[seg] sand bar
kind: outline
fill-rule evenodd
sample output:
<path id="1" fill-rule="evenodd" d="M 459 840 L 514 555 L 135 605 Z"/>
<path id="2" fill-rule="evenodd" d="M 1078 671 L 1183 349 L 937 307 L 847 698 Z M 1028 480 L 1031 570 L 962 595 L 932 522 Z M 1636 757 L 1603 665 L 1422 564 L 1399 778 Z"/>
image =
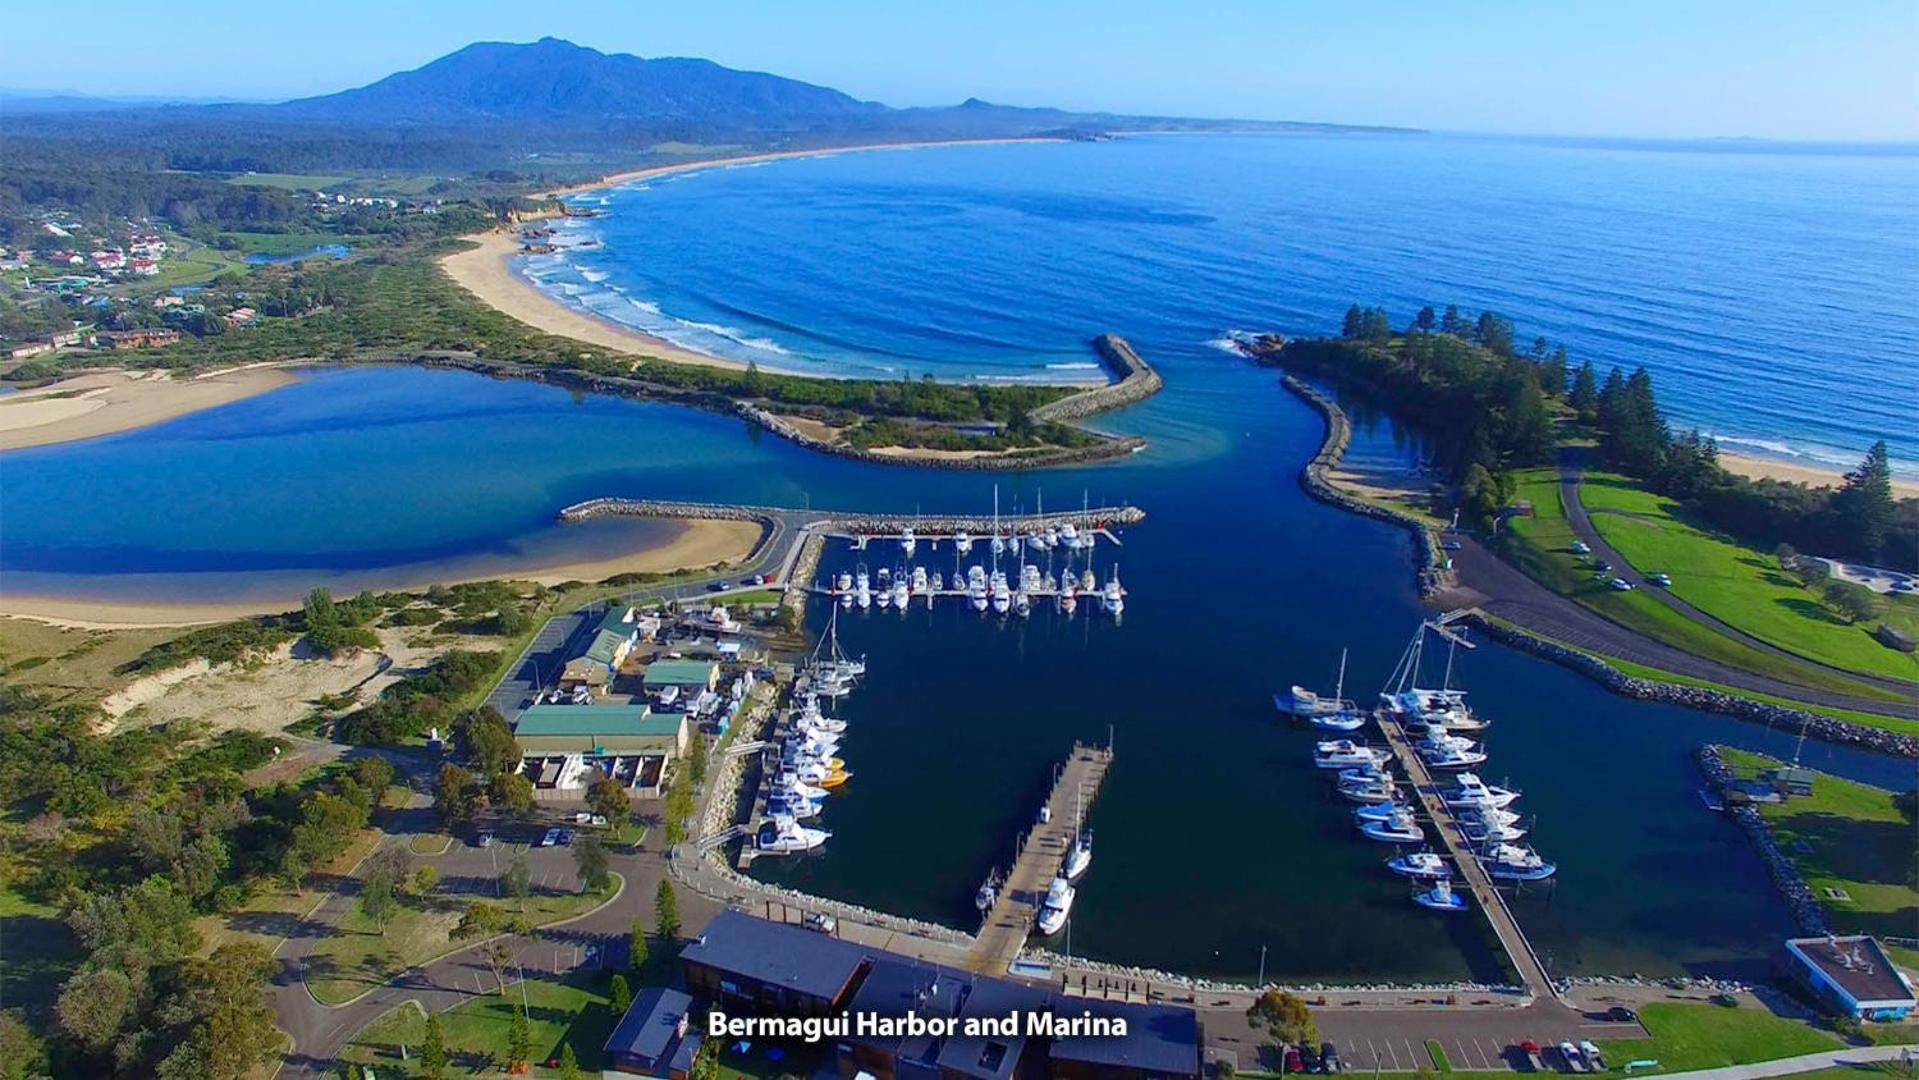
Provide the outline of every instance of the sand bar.
<path id="1" fill-rule="evenodd" d="M 448 585 L 481 580 L 521 580 L 552 586 L 568 581 L 596 582 L 620 573 L 666 573 L 743 560 L 758 543 L 763 527 L 757 522 L 700 519 L 680 522 L 681 528 L 665 543 L 606 559 L 502 569 L 485 574 L 453 573 L 443 577 L 424 577 L 398 585 L 379 585 L 385 591 L 419 592 L 434 584 Z M 0 616 L 18 617 L 65 627 L 108 630 L 158 626 L 192 626 L 299 609 L 304 590 L 228 603 L 199 603 L 21 595 L 0 589 Z M 329 581 L 337 596 L 343 589 Z"/>
<path id="2" fill-rule="evenodd" d="M 0 396 L 0 451 L 63 443 L 137 429 L 261 394 L 297 381 L 295 377 L 275 366 L 250 366 L 190 377 L 178 377 L 169 372 L 98 372 L 61 380 L 43 387 Z"/>
<path id="3" fill-rule="evenodd" d="M 1730 472 L 1753 479 L 1771 479 L 1812 485 L 1837 487 L 1843 484 L 1845 470 L 1835 467 L 1815 466 L 1728 453 L 1722 450 L 1718 456 L 1719 463 Z M 1892 483 L 1895 495 L 1900 498 L 1919 497 L 1919 480 L 1894 476 Z"/>

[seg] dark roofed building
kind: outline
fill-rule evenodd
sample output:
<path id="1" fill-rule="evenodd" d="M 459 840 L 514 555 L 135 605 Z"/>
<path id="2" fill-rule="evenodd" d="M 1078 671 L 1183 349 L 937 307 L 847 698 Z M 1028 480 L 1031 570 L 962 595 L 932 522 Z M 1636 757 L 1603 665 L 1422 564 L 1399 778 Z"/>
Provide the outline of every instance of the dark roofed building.
<path id="1" fill-rule="evenodd" d="M 817 1015 L 845 1010 L 860 976 L 875 959 L 875 951 L 827 935 L 779 924 L 727 909 L 716 915 L 699 937 L 682 951 L 681 960 L 687 984 L 697 994 L 745 1014 L 749 1008 L 768 1014 Z"/>
<path id="2" fill-rule="evenodd" d="M 692 1005 L 691 996 L 676 990 L 649 987 L 641 990 L 603 1047 L 611 1071 L 674 1080 L 686 1080 L 701 1040 L 701 1033 L 691 1029 L 688 1020 Z"/>
<path id="3" fill-rule="evenodd" d="M 881 953 L 867 971 L 848 1007 L 854 1013 L 898 1019 L 910 1012 L 926 1018 L 956 1018 L 971 988 L 969 976 L 937 965 Z M 944 1039 L 925 1035 L 855 1035 L 846 1040 L 839 1064 L 839 1074 L 850 1080 L 863 1072 L 881 1080 L 939 1080 L 939 1059 Z"/>
<path id="4" fill-rule="evenodd" d="M 1199 1076 L 1200 1069 L 1197 1015 L 1190 1009 L 1166 1006 L 1071 998 L 1058 1001 L 1055 1011 L 1064 1018 L 1087 1012 L 1098 1018 L 1124 1019 L 1128 1028 L 1125 1037 L 1093 1036 L 1070 1036 L 1053 1039 L 1051 1047 L 1052 1075 L 1063 1080 L 1146 1080 L 1150 1078 Z"/>
<path id="5" fill-rule="evenodd" d="M 1037 1069 L 1043 1073 L 1044 1063 L 1036 1053 L 1032 1059 L 1026 1059 L 1029 1043 L 1037 1041 L 1025 1036 L 1023 1024 L 1018 1034 L 992 1035 L 969 1035 L 963 1030 L 947 1040 L 939 1055 L 939 1064 L 944 1077 L 963 1077 L 975 1080 L 1010 1080 L 1025 1060 L 1029 1063 L 1028 1073 Z M 962 1019 L 976 1018 L 1000 1020 L 1008 1016 L 1051 1011 L 1055 1005 L 1055 997 L 1044 990 L 1004 980 L 981 978 L 976 981 L 961 1010 Z"/>
<path id="6" fill-rule="evenodd" d="M 1903 1020 L 1919 1007 L 1912 985 L 1895 967 L 1879 943 L 1868 935 L 1817 937 L 1788 940 L 1784 946 L 1795 976 L 1814 992 L 1849 1016 L 1864 1020 L 1890 1021 Z"/>

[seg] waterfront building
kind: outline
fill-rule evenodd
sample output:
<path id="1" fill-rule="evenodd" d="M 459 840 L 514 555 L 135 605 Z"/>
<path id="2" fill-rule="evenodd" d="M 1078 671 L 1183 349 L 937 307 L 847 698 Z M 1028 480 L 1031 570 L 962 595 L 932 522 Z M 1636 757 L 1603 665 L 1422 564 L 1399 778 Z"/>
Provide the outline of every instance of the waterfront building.
<path id="1" fill-rule="evenodd" d="M 1816 996 L 1845 1015 L 1865 1021 L 1902 1021 L 1919 1007 L 1911 982 L 1897 970 L 1881 945 L 1869 935 L 1794 938 L 1785 942 L 1785 962 L 1790 974 Z"/>
<path id="2" fill-rule="evenodd" d="M 673 1080 L 686 1080 L 703 1035 L 689 1025 L 693 998 L 680 991 L 658 987 L 641 990 L 603 1046 L 608 1071 Z"/>
<path id="3" fill-rule="evenodd" d="M 596 629 L 587 649 L 577 660 L 589 666 L 599 666 L 610 680 L 640 638 L 642 627 L 632 608 L 616 606 L 609 608 Z M 574 671 L 574 665 L 569 662 L 568 671 Z"/>
<path id="4" fill-rule="evenodd" d="M 648 665 L 643 676 L 643 688 L 648 695 L 656 695 L 668 689 L 675 689 L 682 696 L 693 696 L 713 690 L 717 684 L 719 664 L 709 661 L 678 659 L 661 659 Z"/>
<path id="5" fill-rule="evenodd" d="M 654 714 L 645 704 L 603 704 L 571 705 L 535 704 L 522 713 L 515 725 L 515 736 L 522 753 L 522 769 L 541 791 L 575 791 L 586 788 L 596 775 L 605 775 L 644 794 L 659 790 L 670 761 L 683 754 L 691 734 L 685 713 Z"/>

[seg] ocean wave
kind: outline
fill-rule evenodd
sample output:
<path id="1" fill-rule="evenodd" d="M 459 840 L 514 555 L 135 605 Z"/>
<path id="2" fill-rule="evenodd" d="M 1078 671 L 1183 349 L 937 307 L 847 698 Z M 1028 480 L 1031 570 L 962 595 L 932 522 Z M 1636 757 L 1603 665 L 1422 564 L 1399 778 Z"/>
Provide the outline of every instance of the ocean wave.
<path id="1" fill-rule="evenodd" d="M 1250 331 L 1235 329 L 1228 329 L 1219 337 L 1207 340 L 1205 344 L 1209 347 L 1235 355 L 1243 355 L 1242 347 L 1257 339 L 1258 335 Z"/>
<path id="2" fill-rule="evenodd" d="M 1787 463 L 1849 471 L 1858 466 L 1866 453 L 1862 450 L 1850 450 L 1817 443 L 1789 441 L 1771 437 L 1734 435 L 1708 431 L 1701 433 L 1713 439 L 1722 450 L 1757 458 L 1767 458 Z M 1891 471 L 1902 478 L 1919 477 L 1919 462 L 1903 461 L 1893 457 L 1890 462 Z"/>
<path id="3" fill-rule="evenodd" d="M 1050 363 L 1044 366 L 1050 370 L 1080 370 L 1099 369 L 1101 365 L 1095 362 L 1066 362 L 1062 363 Z"/>
<path id="4" fill-rule="evenodd" d="M 606 272 L 590 270 L 575 264 L 573 268 L 578 271 L 583 278 L 592 284 L 598 284 L 607 280 L 610 275 Z"/>

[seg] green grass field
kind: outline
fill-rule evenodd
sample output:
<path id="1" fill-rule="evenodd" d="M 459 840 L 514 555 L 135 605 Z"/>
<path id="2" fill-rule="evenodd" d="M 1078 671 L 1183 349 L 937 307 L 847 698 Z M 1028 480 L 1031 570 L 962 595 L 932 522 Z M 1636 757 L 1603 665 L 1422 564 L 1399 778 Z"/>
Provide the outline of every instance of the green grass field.
<path id="1" fill-rule="evenodd" d="M 1661 1072 L 1708 1068 L 1770 1060 L 1841 1048 L 1844 1044 L 1835 1036 L 1748 1004 L 1729 1009 L 1714 1004 L 1648 1003 L 1639 1013 L 1652 1038 L 1597 1040 L 1612 1070 L 1618 1070 L 1631 1060 L 1658 1060 Z"/>
<path id="2" fill-rule="evenodd" d="M 308 191 L 320 189 L 331 189 L 347 182 L 349 178 L 343 176 L 281 173 L 249 173 L 230 178 L 227 182 L 241 186 L 264 187 L 296 191 Z"/>
<path id="3" fill-rule="evenodd" d="M 535 979 L 508 986 L 506 994 L 474 998 L 442 1014 L 441 1021 L 455 1076 L 499 1072 L 507 1061 L 509 1033 L 515 1006 L 520 1004 L 523 987 L 535 1067 L 529 1075 L 539 1078 L 559 1075 L 543 1065 L 558 1058 L 562 1043 L 571 1044 L 584 1074 L 597 1076 L 602 1062 L 601 1048 L 616 1022 L 607 1004 L 606 991 L 610 973 L 583 971 L 563 980 Z M 419 1077 L 418 1051 L 425 1031 L 425 1018 L 416 1006 L 407 1003 L 364 1027 L 340 1054 L 340 1060 L 373 1066 L 381 1078 Z M 401 1060 L 400 1046 L 408 1047 L 408 1060 Z"/>
<path id="4" fill-rule="evenodd" d="M 1881 789 L 1820 773 L 1810 797 L 1791 798 L 1781 804 L 1762 804 L 1758 808 L 1781 850 L 1794 860 L 1837 931 L 1909 937 L 1919 925 L 1919 887 L 1915 887 L 1915 874 L 1919 872 L 1919 833 L 1894 805 L 1893 795 Z M 1744 777 L 1779 763 L 1767 756 L 1725 749 L 1724 760 Z M 1837 887 L 1849 895 L 1849 900 L 1829 899 L 1823 890 Z"/>
<path id="5" fill-rule="evenodd" d="M 1828 671 L 1780 659 L 1692 621 L 1661 603 L 1643 589 L 1622 593 L 1595 579 L 1587 558 L 1569 550 L 1575 538 L 1561 503 L 1557 470 L 1551 467 L 1516 471 L 1517 499 L 1530 501 L 1535 511 L 1531 517 L 1516 516 L 1508 520 L 1496 547 L 1514 564 L 1549 587 L 1617 623 L 1693 654 L 1744 670 L 1765 674 L 1793 684 L 1874 698 L 1897 700 L 1896 695 Z"/>
<path id="6" fill-rule="evenodd" d="M 341 1004 L 411 968 L 460 947 L 450 934 L 459 921 L 466 900 L 441 893 L 423 899 L 406 898 L 398 915 L 389 921 L 384 934 L 355 907 L 332 933 L 320 941 L 306 960 L 305 979 L 315 998 L 325 1004 Z M 537 891 L 526 901 L 526 914 L 534 927 L 586 913 L 615 894 L 583 894 Z"/>
<path id="7" fill-rule="evenodd" d="M 1625 477 L 1590 472 L 1581 484 L 1581 498 L 1601 535 L 1643 573 L 1666 572 L 1673 576 L 1672 593 L 1703 611 L 1785 650 L 1840 668 L 1896 678 L 1919 678 L 1919 658 L 1880 646 L 1870 635 L 1871 622 L 1849 623 L 1826 609 L 1814 591 L 1778 569 L 1774 557 L 1712 534 L 1686 519 L 1672 500 L 1646 492 Z M 1919 624 L 1919 600 L 1895 596 L 1886 603 L 1885 620 L 1910 630 Z"/>
<path id="8" fill-rule="evenodd" d="M 351 246 L 364 243 L 369 239 L 364 236 L 317 232 L 279 233 L 227 232 L 220 235 L 237 244 L 242 257 L 246 254 L 260 254 L 270 256 L 283 256 L 303 254 L 321 246 L 340 244 Z"/>
<path id="9" fill-rule="evenodd" d="M 1711 689 L 1760 701 L 1806 711 L 1880 729 L 1910 734 L 1919 734 L 1919 721 L 1868 712 L 1803 703 L 1784 698 L 1727 686 L 1613 658 L 1603 658 L 1612 666 L 1632 677 Z"/>

